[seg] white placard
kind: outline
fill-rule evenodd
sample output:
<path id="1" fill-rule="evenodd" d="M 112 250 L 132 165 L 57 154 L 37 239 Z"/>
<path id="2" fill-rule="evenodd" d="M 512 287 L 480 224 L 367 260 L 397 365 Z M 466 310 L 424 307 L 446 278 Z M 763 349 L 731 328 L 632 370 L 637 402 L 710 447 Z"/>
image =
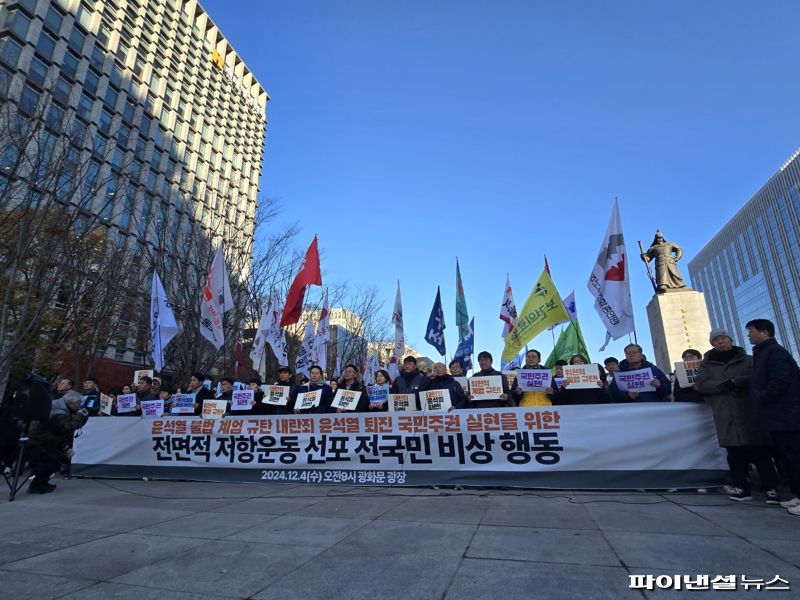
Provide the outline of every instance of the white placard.
<path id="1" fill-rule="evenodd" d="M 652 371 L 649 367 L 642 369 L 615 373 L 614 375 L 617 386 L 619 390 L 627 392 L 645 392 L 654 391 L 657 389 L 650 383 L 654 378 Z"/>
<path id="2" fill-rule="evenodd" d="M 227 409 L 227 400 L 204 400 L 202 410 L 202 418 L 216 420 L 222 419 Z"/>
<path id="3" fill-rule="evenodd" d="M 586 365 L 565 365 L 563 368 L 564 377 L 568 385 L 568 389 L 599 389 L 598 382 L 600 382 L 599 365 L 594 363 Z"/>
<path id="4" fill-rule="evenodd" d="M 460 376 L 458 377 L 454 377 L 455 381 L 457 381 L 461 386 L 465 394 L 468 395 L 469 393 L 469 386 L 468 379 L 469 378 Z"/>
<path id="5" fill-rule="evenodd" d="M 254 400 L 254 390 L 240 390 L 232 392 L 231 409 L 233 411 L 251 410 L 252 403 Z"/>
<path id="6" fill-rule="evenodd" d="M 117 413 L 122 414 L 126 413 L 133 412 L 137 409 L 137 402 L 135 394 L 125 394 L 117 396 Z"/>
<path id="7" fill-rule="evenodd" d="M 551 372 L 547 369 L 522 369 L 517 372 L 517 382 L 519 389 L 525 392 L 540 392 L 551 386 L 552 377 Z"/>
<path id="8" fill-rule="evenodd" d="M 144 377 L 148 377 L 153 380 L 154 376 L 154 370 L 138 370 L 134 372 L 134 379 L 133 381 L 134 385 L 138 384 L 140 378 Z"/>
<path id="9" fill-rule="evenodd" d="M 702 361 L 698 360 L 675 362 L 675 373 L 680 387 L 685 388 L 691 387 L 694 383 Z"/>
<path id="10" fill-rule="evenodd" d="M 361 396 L 362 392 L 360 391 L 341 389 L 341 388 L 336 391 L 331 407 L 346 410 L 355 410 Z"/>
<path id="11" fill-rule="evenodd" d="M 308 410 L 319 406 L 323 390 L 322 388 L 311 391 L 299 393 L 295 405 L 295 410 Z"/>
<path id="12" fill-rule="evenodd" d="M 437 389 L 420 392 L 420 402 L 425 412 L 447 412 L 452 406 L 449 389 Z"/>
<path id="13" fill-rule="evenodd" d="M 416 399 L 414 394 L 389 394 L 389 400 L 388 407 L 390 412 L 416 412 L 417 410 Z"/>
<path id="14" fill-rule="evenodd" d="M 150 401 L 141 401 L 142 417 L 161 417 L 164 413 L 164 400 L 152 400 Z"/>
<path id="15" fill-rule="evenodd" d="M 503 393 L 502 376 L 479 376 L 469 378 L 469 386 L 473 401 L 490 400 L 497 400 Z"/>
<path id="16" fill-rule="evenodd" d="M 100 413 L 110 416 L 112 413 L 113 401 L 112 397 L 101 393 L 100 400 Z"/>
<path id="17" fill-rule="evenodd" d="M 291 390 L 290 386 L 272 385 L 266 387 L 264 396 L 262 403 L 279 406 L 284 406 L 288 405 Z"/>

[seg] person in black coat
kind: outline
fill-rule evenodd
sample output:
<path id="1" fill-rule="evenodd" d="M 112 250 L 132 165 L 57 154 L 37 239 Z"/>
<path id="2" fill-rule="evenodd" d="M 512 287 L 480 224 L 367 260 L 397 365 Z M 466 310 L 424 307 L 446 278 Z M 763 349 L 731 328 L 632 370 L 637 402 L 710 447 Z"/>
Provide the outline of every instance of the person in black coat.
<path id="1" fill-rule="evenodd" d="M 369 412 L 369 401 L 367 391 L 360 374 L 356 366 L 352 364 L 349 364 L 344 368 L 342 376 L 338 382 L 338 389 L 343 389 L 362 392 L 355 409 L 351 411 L 339 408 L 335 409 L 337 413 L 357 412 Z"/>
<path id="2" fill-rule="evenodd" d="M 330 386 L 324 380 L 322 368 L 317 365 L 310 366 L 309 381 L 298 389 L 298 395 L 311 391 L 321 390 L 321 396 L 319 404 L 315 408 L 302 410 L 295 408 L 293 413 L 300 414 L 319 414 L 334 413 L 337 411 L 331 407 L 331 402 L 333 401 L 334 393 Z"/>
<path id="3" fill-rule="evenodd" d="M 295 379 L 293 371 L 288 367 L 280 367 L 278 370 L 278 380 L 272 385 L 289 387 L 289 399 L 287 405 L 267 405 L 267 414 L 272 415 L 287 415 L 294 414 L 294 406 L 300 386 L 295 383 Z"/>
<path id="4" fill-rule="evenodd" d="M 250 409 L 249 414 L 256 415 L 263 415 L 267 414 L 268 405 L 263 403 L 264 393 L 261 387 L 261 381 L 259 377 L 253 377 L 248 382 L 248 390 L 255 392 L 251 410 Z"/>
<path id="5" fill-rule="evenodd" d="M 420 372 L 417 367 L 417 360 L 412 356 L 407 356 L 403 361 L 403 369 L 400 375 L 394 381 L 390 389 L 390 394 L 414 394 L 418 409 L 420 409 L 419 392 L 428 389 L 428 384 L 429 380 L 425 374 Z"/>
<path id="6" fill-rule="evenodd" d="M 379 369 L 374 374 L 374 386 L 383 386 L 385 385 L 391 387 L 392 383 L 391 377 L 387 371 L 383 369 Z M 373 397 L 370 396 L 369 410 L 375 412 L 375 411 L 384 412 L 388 411 L 388 397 L 385 401 L 373 403 Z M 367 385 L 368 393 L 372 394 L 373 385 Z"/>
<path id="7" fill-rule="evenodd" d="M 577 405 L 600 404 L 608 402 L 608 395 L 606 389 L 606 373 L 602 366 L 598 365 L 599 373 L 599 380 L 595 388 L 570 389 L 569 383 L 565 380 L 560 387 L 554 388 L 550 397 L 554 406 L 565 405 Z M 588 361 L 585 357 L 579 354 L 575 354 L 570 358 L 569 365 L 587 365 Z"/>
<path id="8" fill-rule="evenodd" d="M 83 382 L 82 403 L 82 407 L 87 409 L 89 416 L 96 416 L 100 410 L 100 398 L 101 394 L 98 385 L 98 380 L 93 377 L 89 377 Z"/>
<path id="9" fill-rule="evenodd" d="M 483 351 L 478 354 L 478 362 L 481 369 L 473 374 L 473 377 L 478 377 L 499 376 L 501 380 L 503 392 L 498 398 L 486 400 L 473 400 L 472 393 L 468 397 L 468 408 L 493 408 L 515 406 L 511 393 L 511 389 L 505 376 L 499 371 L 492 368 L 493 357 L 488 351 Z"/>
<path id="10" fill-rule="evenodd" d="M 685 402 L 704 403 L 704 396 L 692 385 L 685 388 L 680 386 L 676 376 L 673 388 L 673 396 L 675 402 Z M 704 359 L 699 351 L 694 349 L 687 349 L 682 354 L 682 361 L 699 361 Z"/>
<path id="11" fill-rule="evenodd" d="M 198 416 L 202 414 L 202 409 L 203 401 L 214 399 L 215 393 L 210 389 L 206 388 L 203 384 L 207 377 L 201 372 L 195 372 L 190 377 L 189 384 L 183 393 L 179 387 L 177 393 L 195 394 L 194 415 Z"/>
<path id="12" fill-rule="evenodd" d="M 793 514 L 800 516 L 800 369 L 791 354 L 776 341 L 774 324 L 766 319 L 755 319 L 746 324 L 749 340 L 753 346 L 753 364 L 750 381 L 750 395 L 760 410 L 761 422 L 770 433 L 773 444 L 782 463 L 794 498 L 781 504 Z"/>
<path id="13" fill-rule="evenodd" d="M 448 374 L 444 363 L 438 362 L 433 365 L 433 376 L 429 380 L 427 390 L 436 390 L 445 389 L 449 392 L 451 404 L 454 409 L 463 409 L 467 407 L 467 397 L 461 385 L 452 375 Z"/>

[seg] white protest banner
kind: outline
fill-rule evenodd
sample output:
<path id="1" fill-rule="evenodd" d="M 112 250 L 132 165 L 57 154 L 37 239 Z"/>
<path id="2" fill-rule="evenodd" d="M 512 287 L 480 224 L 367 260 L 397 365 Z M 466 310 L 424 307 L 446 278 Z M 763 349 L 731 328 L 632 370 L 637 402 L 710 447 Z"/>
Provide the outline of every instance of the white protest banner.
<path id="1" fill-rule="evenodd" d="M 374 414 L 318 414 L 226 417 L 223 421 L 202 421 L 196 417 L 169 417 L 158 419 L 98 418 L 75 440 L 72 474 L 94 477 L 144 476 L 200 480 L 253 482 L 260 481 L 352 485 L 414 485 L 463 484 L 537 488 L 622 489 L 662 489 L 666 486 L 690 489 L 719 486 L 728 470 L 724 450 L 718 447 L 711 409 L 703 404 L 662 402 L 573 406 L 511 407 L 428 413 L 384 412 L 377 428 Z"/>
<path id="2" fill-rule="evenodd" d="M 509 388 L 513 387 L 517 372 L 516 370 L 508 370 L 506 371 L 502 371 L 502 374 L 506 379 L 507 384 Z"/>
<path id="3" fill-rule="evenodd" d="M 680 387 L 685 388 L 691 387 L 694 383 L 702 361 L 698 360 L 675 362 L 675 373 Z"/>
<path id="4" fill-rule="evenodd" d="M 390 412 L 413 412 L 417 411 L 417 406 L 416 399 L 414 394 L 389 394 L 389 398 L 388 407 Z"/>
<path id="5" fill-rule="evenodd" d="M 420 397 L 420 402 L 425 412 L 447 412 L 452 406 L 449 389 L 439 389 L 437 390 L 433 390 L 423 391 L 419 393 Z"/>
<path id="6" fill-rule="evenodd" d="M 177 394 L 173 395 L 174 403 L 170 411 L 171 414 L 193 414 L 195 409 L 193 405 L 196 403 L 196 394 Z"/>
<path id="7" fill-rule="evenodd" d="M 322 394 L 322 388 L 313 391 L 303 392 L 298 395 L 295 405 L 295 409 L 300 410 L 309 410 L 319 406 Z"/>
<path id="8" fill-rule="evenodd" d="M 470 393 L 473 401 L 488 400 L 497 400 L 503 393 L 502 376 L 481 376 L 479 377 L 473 377 L 469 378 Z"/>
<path id="9" fill-rule="evenodd" d="M 266 387 L 264 396 L 262 403 L 279 406 L 284 406 L 288 405 L 291 390 L 290 386 L 271 385 Z"/>
<path id="10" fill-rule="evenodd" d="M 154 374 L 154 370 L 135 370 L 134 375 L 133 383 L 137 385 L 141 377 L 148 377 L 153 380 Z"/>
<path id="11" fill-rule="evenodd" d="M 336 392 L 334 399 L 331 405 L 334 408 L 339 408 L 345 410 L 355 410 L 362 393 L 361 391 L 348 390 L 339 388 Z"/>
<path id="12" fill-rule="evenodd" d="M 657 389 L 650 383 L 654 378 L 652 371 L 649 367 L 647 368 L 622 372 L 616 372 L 614 376 L 618 389 L 627 392 L 645 392 L 654 391 Z"/>
<path id="13" fill-rule="evenodd" d="M 202 408 L 202 418 L 216 420 L 222 419 L 227 409 L 227 400 L 204 400 Z"/>
<path id="14" fill-rule="evenodd" d="M 254 402 L 254 390 L 237 390 L 232 393 L 231 408 L 232 411 L 250 410 L 253 402 Z"/>
<path id="15" fill-rule="evenodd" d="M 125 394 L 117 396 L 117 413 L 120 414 L 132 412 L 136 410 L 137 406 L 136 395 L 134 394 Z"/>
<path id="16" fill-rule="evenodd" d="M 161 417 L 164 413 L 164 400 L 153 400 L 151 401 L 141 401 L 142 416 L 147 417 Z"/>
<path id="17" fill-rule="evenodd" d="M 367 391 L 369 399 L 371 405 L 376 406 L 380 406 L 388 402 L 389 390 L 389 384 L 381 384 L 379 385 L 372 385 L 367 387 Z"/>
<path id="18" fill-rule="evenodd" d="M 455 381 L 457 381 L 461 386 L 465 394 L 469 395 L 469 387 L 468 378 L 466 377 L 454 377 Z"/>
<path id="19" fill-rule="evenodd" d="M 110 396 L 101 393 L 100 400 L 100 413 L 110 416 L 112 414 L 113 398 Z"/>
<path id="20" fill-rule="evenodd" d="M 599 364 L 590 364 L 586 365 L 565 365 L 563 368 L 564 377 L 568 385 L 569 389 L 598 389 L 600 380 L 599 369 Z"/>
<path id="21" fill-rule="evenodd" d="M 523 369 L 516 372 L 517 376 L 518 387 L 524 392 L 533 391 L 543 391 L 550 386 L 552 378 L 551 372 L 547 369 Z"/>
<path id="22" fill-rule="evenodd" d="M 564 377 L 554 377 L 553 380 L 553 384 L 556 390 L 557 389 L 561 389 L 562 386 L 565 379 Z"/>

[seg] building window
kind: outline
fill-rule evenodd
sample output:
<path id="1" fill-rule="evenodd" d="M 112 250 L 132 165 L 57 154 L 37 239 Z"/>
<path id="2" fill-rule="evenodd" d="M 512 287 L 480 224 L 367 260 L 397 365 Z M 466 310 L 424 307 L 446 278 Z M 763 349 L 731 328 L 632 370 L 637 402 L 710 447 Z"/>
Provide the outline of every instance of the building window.
<path id="1" fill-rule="evenodd" d="M 68 46 L 73 50 L 79 55 L 82 55 L 86 36 L 78 29 L 73 27 L 68 40 Z"/>
<path id="2" fill-rule="evenodd" d="M 36 50 L 38 54 L 48 61 L 52 61 L 54 51 L 56 42 L 50 35 L 43 31 L 40 35 L 36 46 Z"/>
<path id="3" fill-rule="evenodd" d="M 84 84 L 84 88 L 92 94 L 96 96 L 99 84 L 99 77 L 94 71 L 89 69 L 86 74 Z"/>
<path id="4" fill-rule="evenodd" d="M 57 36 L 59 35 L 63 19 L 61 13 L 51 6 L 50 6 L 44 20 L 44 25 L 53 33 Z"/>
<path id="5" fill-rule="evenodd" d="M 0 60 L 12 67 L 16 67 L 18 62 L 21 51 L 21 45 L 16 41 L 11 38 L 8 37 L 4 38 L 0 38 Z"/>
<path id="6" fill-rule="evenodd" d="M 46 65 L 39 59 L 34 57 L 31 61 L 28 70 L 28 79 L 39 87 L 42 88 L 47 77 L 48 70 L 48 66 Z"/>
<path id="7" fill-rule="evenodd" d="M 84 93 L 82 93 L 77 108 L 78 115 L 86 119 L 90 119 L 93 104 L 94 100 Z"/>
<path id="8" fill-rule="evenodd" d="M 118 99 L 118 92 L 110 84 L 107 88 L 105 96 L 105 102 L 109 110 L 115 110 Z"/>
<path id="9" fill-rule="evenodd" d="M 71 52 L 67 51 L 64 55 L 62 62 L 62 71 L 71 78 L 74 79 L 76 76 L 79 63 L 79 59 L 72 54 Z"/>
<path id="10" fill-rule="evenodd" d="M 34 89 L 27 84 L 25 84 L 22 91 L 19 104 L 20 110 L 26 114 L 31 115 L 36 112 L 40 96 L 39 92 Z"/>
<path id="11" fill-rule="evenodd" d="M 50 104 L 47 114 L 46 118 L 46 122 L 48 126 L 55 130 L 60 130 L 63 123 L 64 114 L 64 110 L 63 110 L 55 104 Z"/>
<path id="12" fill-rule="evenodd" d="M 8 13 L 4 27 L 13 33 L 23 41 L 27 40 L 26 39 L 30 23 L 30 19 L 23 13 L 17 10 L 13 10 Z"/>

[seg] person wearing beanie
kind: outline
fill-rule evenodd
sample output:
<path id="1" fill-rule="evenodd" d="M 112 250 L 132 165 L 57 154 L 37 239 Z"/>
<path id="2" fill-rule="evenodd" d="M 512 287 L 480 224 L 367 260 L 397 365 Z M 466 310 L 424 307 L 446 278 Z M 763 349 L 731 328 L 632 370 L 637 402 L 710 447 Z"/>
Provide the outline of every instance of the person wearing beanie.
<path id="1" fill-rule="evenodd" d="M 759 423 L 757 403 L 753 399 L 749 390 L 753 360 L 741 347 L 735 346 L 729 333 L 723 329 L 713 329 L 710 336 L 712 350 L 705 353 L 694 385 L 712 410 L 719 446 L 726 449 L 732 484 L 727 490 L 730 499 L 736 501 L 752 500 L 748 471 L 749 463 L 756 466 L 767 504 L 777 505 L 780 500 L 777 490 L 778 476 L 771 457 L 769 432 Z"/>

